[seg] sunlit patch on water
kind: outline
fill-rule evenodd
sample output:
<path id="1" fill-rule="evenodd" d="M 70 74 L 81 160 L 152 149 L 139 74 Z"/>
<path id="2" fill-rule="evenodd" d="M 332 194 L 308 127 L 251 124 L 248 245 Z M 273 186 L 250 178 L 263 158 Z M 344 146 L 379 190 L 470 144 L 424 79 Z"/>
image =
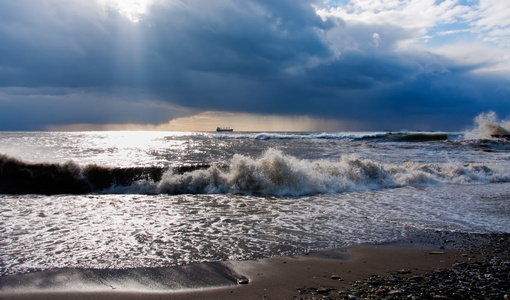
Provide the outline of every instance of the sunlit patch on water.
<path id="1" fill-rule="evenodd" d="M 404 237 L 410 230 L 443 229 L 472 232 L 508 231 L 510 183 L 498 184 L 414 188 L 410 187 L 363 192 L 294 197 L 253 196 L 232 194 L 222 195 L 101 195 L 93 194 L 78 196 L 0 196 L 0 220 L 1 271 L 2 275 L 26 272 L 30 270 L 68 267 L 107 268 L 154 267 L 179 265 L 194 262 L 245 259 L 306 252 L 312 249 L 321 249 L 363 243 L 390 241 Z"/>

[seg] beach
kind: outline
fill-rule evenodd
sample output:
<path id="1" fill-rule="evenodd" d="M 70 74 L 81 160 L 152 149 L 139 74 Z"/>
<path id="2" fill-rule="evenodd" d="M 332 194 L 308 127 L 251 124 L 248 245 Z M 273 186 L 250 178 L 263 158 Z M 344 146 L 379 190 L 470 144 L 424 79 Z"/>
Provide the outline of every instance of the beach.
<path id="1" fill-rule="evenodd" d="M 503 299 L 508 296 L 508 252 L 510 181 L 510 144 L 501 140 L 466 139 L 466 135 L 455 133 L 442 134 L 417 132 L 320 133 L 184 132 L 160 132 L 141 137 L 131 132 L 2 132 L 0 138 L 0 298 L 5 299 L 355 299 L 391 298 L 414 299 L 448 298 Z"/>
<path id="2" fill-rule="evenodd" d="M 509 299 L 510 211 L 510 0 L 365 1 L 345 0 L 311 1 L 273 0 L 218 1 L 186 0 L 0 0 L 0 241 L 0 300 L 7 299 L 397 299 Z"/>
<path id="3" fill-rule="evenodd" d="M 352 247 L 311 252 L 293 256 L 283 256 L 257 260 L 232 261 L 191 265 L 169 268 L 165 271 L 137 272 L 137 276 L 127 277 L 125 272 L 103 270 L 102 275 L 68 270 L 47 271 L 21 275 L 0 277 L 1 299 L 218 299 L 364 299 L 368 298 L 419 299 L 437 298 L 442 299 L 484 298 L 503 299 L 509 296 L 510 238 L 508 234 L 471 235 L 451 233 L 429 233 L 418 240 L 409 240 L 383 245 L 360 245 Z M 463 275 L 462 280 L 450 277 Z M 468 279 L 465 274 L 472 274 Z"/>

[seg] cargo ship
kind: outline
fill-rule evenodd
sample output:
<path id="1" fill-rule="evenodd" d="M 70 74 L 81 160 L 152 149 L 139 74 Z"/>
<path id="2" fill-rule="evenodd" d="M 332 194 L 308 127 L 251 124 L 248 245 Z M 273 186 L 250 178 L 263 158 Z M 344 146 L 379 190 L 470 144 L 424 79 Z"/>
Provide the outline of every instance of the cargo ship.
<path id="1" fill-rule="evenodd" d="M 216 130 L 218 132 L 232 132 L 233 130 L 232 128 L 226 127 L 217 127 Z"/>

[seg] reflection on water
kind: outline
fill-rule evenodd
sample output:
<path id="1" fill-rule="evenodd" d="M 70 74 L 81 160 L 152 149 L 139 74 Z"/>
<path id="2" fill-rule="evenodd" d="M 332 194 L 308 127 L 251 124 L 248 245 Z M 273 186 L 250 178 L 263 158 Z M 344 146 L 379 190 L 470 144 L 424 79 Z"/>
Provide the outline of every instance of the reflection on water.
<path id="1" fill-rule="evenodd" d="M 23 272 L 28 270 L 64 267 L 114 268 L 171 266 L 193 262 L 251 258 L 304 252 L 311 249 L 319 249 L 363 243 L 388 241 L 404 237 L 409 230 L 432 229 L 444 229 L 474 232 L 506 231 L 508 226 L 510 183 L 499 184 L 418 188 L 410 187 L 367 192 L 301 197 L 260 197 L 245 195 L 113 195 L 53 196 L 0 196 L 0 223 L 1 271 L 2 275 Z"/>
<path id="2" fill-rule="evenodd" d="M 436 133 L 418 133 L 419 140 L 411 133 L 293 133 L 133 132 L 0 132 L 0 151 L 8 171 L 1 173 L 4 182 L 27 187 L 54 185 L 68 187 L 68 182 L 78 182 L 86 187 L 96 184 L 95 189 L 60 191 L 82 193 L 78 195 L 0 195 L 0 275 L 22 273 L 29 270 L 64 267 L 113 268 L 169 266 L 192 262 L 265 257 L 354 244 L 395 240 L 415 230 L 457 230 L 465 232 L 508 231 L 510 188 L 510 142 L 501 139 L 467 140 L 460 134 L 442 133 L 438 141 Z M 27 163 L 63 163 L 73 161 L 60 167 L 70 172 L 64 174 L 58 166 L 48 164 L 30 169 Z M 38 193 L 39 189 L 26 188 L 17 193 Z M 208 169 L 186 166 L 200 162 Z M 158 176 L 145 177 L 147 171 L 156 171 Z M 179 187 L 181 195 L 168 195 Z"/>

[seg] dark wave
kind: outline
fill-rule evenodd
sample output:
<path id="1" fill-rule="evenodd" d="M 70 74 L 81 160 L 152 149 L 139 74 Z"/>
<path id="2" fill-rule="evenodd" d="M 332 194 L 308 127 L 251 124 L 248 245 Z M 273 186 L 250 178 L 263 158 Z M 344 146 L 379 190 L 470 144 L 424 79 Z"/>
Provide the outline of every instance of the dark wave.
<path id="1" fill-rule="evenodd" d="M 0 155 L 0 193 L 5 194 L 43 194 L 47 195 L 58 194 L 81 194 L 99 192 L 114 186 L 128 186 L 137 181 L 144 180 L 157 182 L 161 180 L 162 176 L 168 169 L 159 167 L 144 167 L 112 168 L 100 166 L 94 164 L 82 167 L 75 163 L 69 162 L 63 164 L 43 163 L 27 163 L 4 155 Z M 193 165 L 184 165 L 173 168 L 173 172 L 177 174 L 181 174 L 210 166 L 206 164 L 195 164 Z"/>
<path id="2" fill-rule="evenodd" d="M 285 154 L 279 150 L 270 148 L 257 158 L 236 154 L 228 161 L 221 164 L 196 164 L 170 168 L 148 167 L 115 168 L 93 165 L 82 167 L 72 162 L 61 164 L 42 163 L 36 164 L 27 163 L 5 156 L 0 156 L 0 193 L 9 194 L 80 194 L 89 193 L 170 194 L 217 194 L 236 193 L 262 195 L 282 195 L 297 196 L 327 193 L 340 193 L 408 186 L 425 186 L 447 184 L 506 182 L 510 181 L 510 173 L 506 169 L 497 167 L 494 169 L 484 164 L 466 163 L 433 163 L 421 164 L 409 162 L 400 165 L 384 164 L 368 159 L 362 159 L 354 155 L 348 155 L 336 160 L 304 160 Z"/>
<path id="3" fill-rule="evenodd" d="M 386 139 L 394 141 L 411 142 L 415 142 L 436 141 L 441 141 L 448 140 L 450 136 L 446 133 L 388 133 L 383 137 Z"/>
<path id="4" fill-rule="evenodd" d="M 453 139 L 455 140 L 464 138 L 462 134 L 438 132 L 393 132 L 351 133 L 338 133 L 332 132 L 330 133 L 306 132 L 297 133 L 260 133 L 254 134 L 244 133 L 229 135 L 217 135 L 216 138 L 229 139 L 244 139 L 267 140 L 335 140 L 358 141 L 365 141 L 396 142 L 394 141 L 411 142 L 440 141 Z"/>
<path id="5" fill-rule="evenodd" d="M 214 134 L 213 137 L 217 139 L 256 140 L 264 141 L 269 140 L 334 140 L 355 141 L 392 142 L 407 142 L 411 143 L 418 142 L 428 142 L 452 140 L 452 141 L 467 140 L 473 140 L 510 141 L 510 132 L 503 129 L 498 125 L 490 126 L 485 123 L 483 134 L 477 131 L 467 132 L 434 132 L 406 131 L 384 132 L 298 132 L 294 133 L 276 132 L 268 133 L 264 132 L 260 133 L 250 133 L 244 132 L 232 134 Z"/>

